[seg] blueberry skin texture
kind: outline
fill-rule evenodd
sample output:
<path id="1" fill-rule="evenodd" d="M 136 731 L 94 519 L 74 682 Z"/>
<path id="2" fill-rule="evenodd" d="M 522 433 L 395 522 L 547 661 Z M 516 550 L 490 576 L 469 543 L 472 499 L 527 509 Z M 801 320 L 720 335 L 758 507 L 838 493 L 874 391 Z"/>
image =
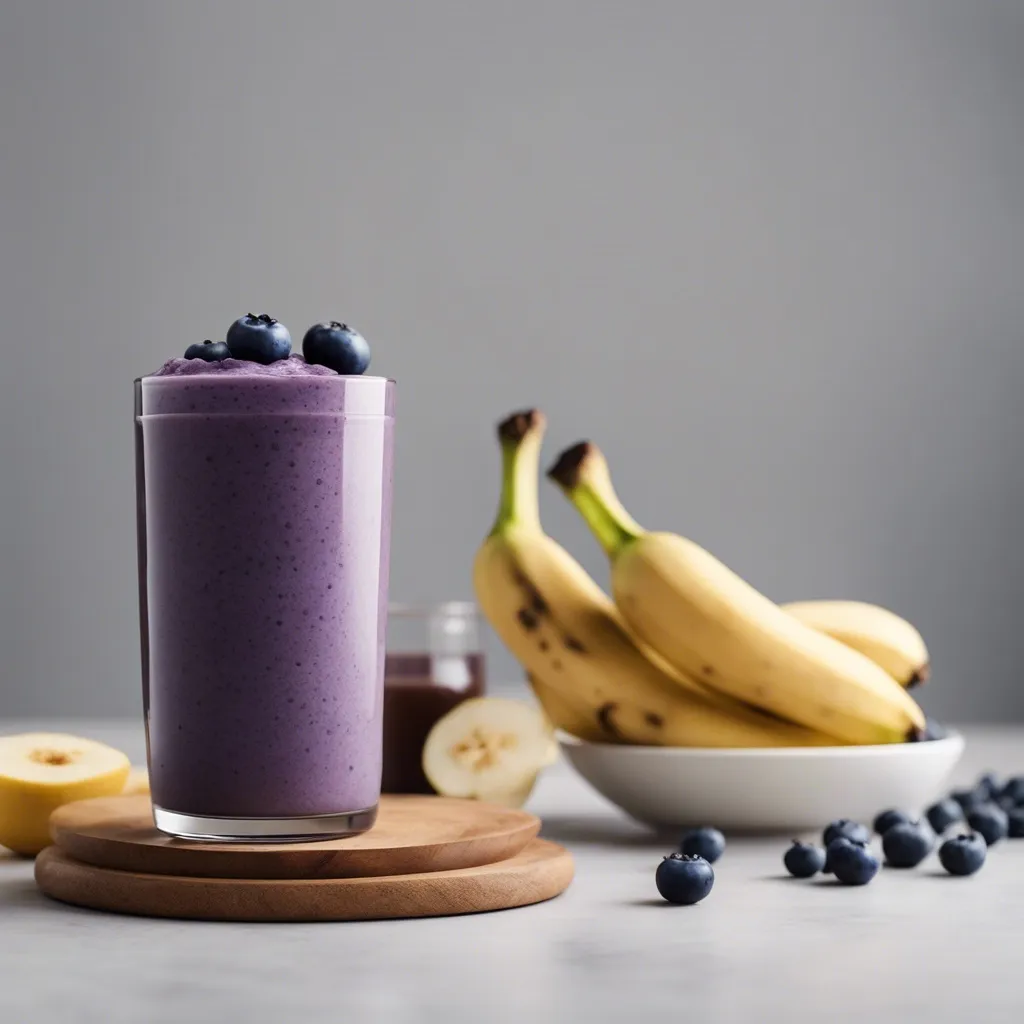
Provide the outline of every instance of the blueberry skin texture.
<path id="1" fill-rule="evenodd" d="M 338 321 L 316 323 L 308 329 L 302 341 L 303 355 L 307 362 L 327 366 L 342 375 L 362 375 L 370 365 L 371 355 L 369 345 L 359 333 L 347 325 Z"/>
<path id="2" fill-rule="evenodd" d="M 826 857 L 825 851 L 820 847 L 795 840 L 784 855 L 784 864 L 789 874 L 797 878 L 810 878 L 824 869 Z"/>
<path id="3" fill-rule="evenodd" d="M 935 839 L 930 830 L 918 823 L 907 822 L 893 827 L 885 832 L 882 837 L 883 850 L 887 865 L 896 868 L 913 868 L 919 865 L 934 848 Z"/>
<path id="4" fill-rule="evenodd" d="M 834 866 L 836 858 L 845 847 L 855 845 L 866 846 L 866 843 L 857 843 L 845 836 L 839 836 L 827 845 L 825 849 L 825 862 L 822 869 L 823 873 L 828 874 L 834 873 Z"/>
<path id="5" fill-rule="evenodd" d="M 184 354 L 185 359 L 198 358 L 210 362 L 220 361 L 230 357 L 230 351 L 224 342 L 215 342 L 207 340 L 202 343 L 189 345 Z"/>
<path id="6" fill-rule="evenodd" d="M 266 365 L 287 358 L 291 352 L 291 336 L 285 325 L 265 314 L 258 315 L 247 314 L 234 322 L 229 328 L 226 335 L 226 343 L 232 357 Z"/>
<path id="7" fill-rule="evenodd" d="M 928 822 L 936 834 L 941 834 L 953 824 L 963 820 L 963 812 L 959 803 L 951 797 L 947 797 L 928 808 L 926 815 Z"/>
<path id="8" fill-rule="evenodd" d="M 870 841 L 871 835 L 867 828 L 861 824 L 847 819 L 838 819 L 827 826 L 823 833 L 823 844 L 827 847 L 836 838 L 843 836 L 855 842 L 866 843 Z"/>
<path id="9" fill-rule="evenodd" d="M 908 823 L 912 820 L 909 815 L 902 811 L 893 809 L 881 812 L 875 819 L 873 823 L 873 829 L 877 834 L 882 835 L 889 829 L 896 825 Z"/>
<path id="10" fill-rule="evenodd" d="M 1008 812 L 1008 837 L 1013 839 L 1024 838 L 1024 808 L 1017 808 Z"/>
<path id="11" fill-rule="evenodd" d="M 704 858 L 675 853 L 661 860 L 656 872 L 656 886 L 661 896 L 668 902 L 679 905 L 692 905 L 701 901 L 710 893 L 714 883 L 714 870 Z"/>
<path id="12" fill-rule="evenodd" d="M 974 874 L 983 866 L 987 856 L 986 842 L 978 835 L 960 835 L 943 843 L 939 851 L 939 860 L 943 867 L 949 874 L 957 876 L 968 876 Z"/>
<path id="13" fill-rule="evenodd" d="M 833 856 L 833 872 L 836 878 L 841 884 L 849 886 L 862 886 L 868 884 L 879 871 L 880 863 L 878 859 L 866 845 L 851 842 L 846 845 L 838 847 Z"/>
<path id="14" fill-rule="evenodd" d="M 724 835 L 718 830 L 710 827 L 704 827 L 684 833 L 680 843 L 680 852 L 687 855 L 701 857 L 711 864 L 715 863 L 721 856 L 725 850 L 726 842 Z"/>
<path id="15" fill-rule="evenodd" d="M 993 804 L 989 804 L 972 810 L 967 816 L 967 822 L 971 829 L 982 836 L 989 847 L 1007 837 L 1009 824 L 1007 812 Z"/>

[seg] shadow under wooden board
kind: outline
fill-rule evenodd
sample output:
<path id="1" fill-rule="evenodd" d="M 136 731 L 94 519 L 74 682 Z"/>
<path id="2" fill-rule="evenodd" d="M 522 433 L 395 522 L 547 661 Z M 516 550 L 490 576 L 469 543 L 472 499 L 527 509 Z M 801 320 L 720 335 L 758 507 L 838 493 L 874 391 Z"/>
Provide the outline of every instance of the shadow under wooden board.
<path id="1" fill-rule="evenodd" d="M 278 879 L 359 878 L 457 870 L 509 859 L 524 849 L 538 835 L 540 819 L 525 812 L 473 801 L 433 796 L 382 796 L 376 826 L 364 834 L 340 840 L 279 844 L 232 844 L 178 840 L 155 829 L 148 795 L 89 799 L 64 806 L 51 816 L 51 832 L 58 849 L 80 863 L 123 871 L 194 877 Z"/>
<path id="2" fill-rule="evenodd" d="M 185 877 L 112 870 L 77 862 L 53 845 L 36 858 L 35 877 L 40 890 L 54 899 L 89 908 L 133 915 L 230 921 L 277 922 L 347 921 L 456 915 L 513 908 L 549 900 L 565 891 L 575 872 L 571 855 L 563 848 L 545 840 L 533 839 L 516 855 L 496 863 L 452 870 L 400 875 L 356 878 L 270 879 Z"/>

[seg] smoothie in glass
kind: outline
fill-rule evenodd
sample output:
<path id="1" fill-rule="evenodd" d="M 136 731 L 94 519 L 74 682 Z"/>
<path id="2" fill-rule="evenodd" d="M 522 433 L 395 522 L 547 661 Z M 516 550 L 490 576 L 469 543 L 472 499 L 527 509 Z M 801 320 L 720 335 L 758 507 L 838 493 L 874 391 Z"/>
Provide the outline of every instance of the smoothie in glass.
<path id="1" fill-rule="evenodd" d="M 344 376 L 294 355 L 265 365 L 245 360 L 175 359 L 136 383 L 136 446 L 144 698 L 151 788 L 157 827 L 174 835 L 232 840 L 320 838 L 360 832 L 372 826 L 382 784 L 382 701 L 391 519 L 394 382 L 382 377 Z"/>

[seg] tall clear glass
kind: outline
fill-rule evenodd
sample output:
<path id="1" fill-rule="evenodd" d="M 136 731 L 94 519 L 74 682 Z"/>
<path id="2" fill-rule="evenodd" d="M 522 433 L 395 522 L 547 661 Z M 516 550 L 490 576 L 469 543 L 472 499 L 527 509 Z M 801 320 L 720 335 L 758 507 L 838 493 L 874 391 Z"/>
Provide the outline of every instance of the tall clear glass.
<path id="1" fill-rule="evenodd" d="M 173 836 L 231 841 L 283 841 L 355 834 L 373 826 L 381 789 L 383 692 L 390 550 L 395 382 L 378 377 L 197 374 L 142 378 L 134 383 L 142 674 L 149 771 L 156 826 Z"/>

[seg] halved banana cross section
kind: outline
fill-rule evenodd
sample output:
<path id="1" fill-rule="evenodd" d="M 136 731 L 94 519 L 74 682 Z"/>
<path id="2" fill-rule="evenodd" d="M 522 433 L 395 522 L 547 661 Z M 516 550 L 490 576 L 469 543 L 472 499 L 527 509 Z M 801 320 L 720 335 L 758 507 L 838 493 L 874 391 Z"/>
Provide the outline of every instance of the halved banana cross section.
<path id="1" fill-rule="evenodd" d="M 475 799 L 510 807 L 521 807 L 532 791 L 539 773 L 557 758 L 557 748 L 551 723 L 539 709 L 523 701 L 493 696 L 465 700 L 434 724 L 425 742 L 422 755 L 422 766 L 427 779 L 440 795 Z"/>
<path id="2" fill-rule="evenodd" d="M 125 754 L 104 744 L 77 736 L 55 733 L 28 733 L 0 737 L 0 844 L 26 856 L 33 856 L 50 844 L 49 817 L 53 810 L 75 800 L 114 795 L 122 791 L 130 771 L 130 761 Z"/>

